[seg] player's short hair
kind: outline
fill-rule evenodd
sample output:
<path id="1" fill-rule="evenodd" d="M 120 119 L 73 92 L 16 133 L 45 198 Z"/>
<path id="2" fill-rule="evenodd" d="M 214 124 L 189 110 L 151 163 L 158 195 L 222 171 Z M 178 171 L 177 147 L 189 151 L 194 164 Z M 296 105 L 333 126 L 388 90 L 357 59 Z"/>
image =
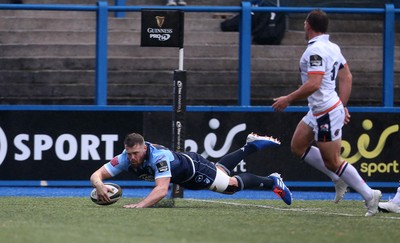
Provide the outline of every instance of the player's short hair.
<path id="1" fill-rule="evenodd" d="M 326 33 L 328 29 L 329 21 L 329 19 L 326 13 L 323 11 L 319 9 L 315 9 L 309 13 L 306 19 L 306 22 L 310 25 L 311 29 L 315 31 L 315 32 Z"/>
<path id="2" fill-rule="evenodd" d="M 124 144 L 128 147 L 132 147 L 137 144 L 142 145 L 144 144 L 144 137 L 141 135 L 137 133 L 131 133 L 127 135 L 126 136 L 124 140 Z"/>

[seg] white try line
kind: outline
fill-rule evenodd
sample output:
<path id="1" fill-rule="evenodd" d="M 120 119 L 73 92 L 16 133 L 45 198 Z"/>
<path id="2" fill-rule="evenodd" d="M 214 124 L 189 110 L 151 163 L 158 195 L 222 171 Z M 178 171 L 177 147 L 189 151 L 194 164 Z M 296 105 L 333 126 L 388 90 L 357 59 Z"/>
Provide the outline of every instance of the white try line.
<path id="1" fill-rule="evenodd" d="M 321 208 L 283 208 L 264 205 L 252 204 L 223 201 L 206 200 L 198 199 L 186 199 L 184 200 L 197 201 L 211 203 L 230 205 L 237 206 L 241 206 L 263 208 L 275 210 L 280 211 L 286 211 L 301 212 L 315 214 L 334 215 L 338 216 L 355 217 L 365 217 L 362 215 L 357 214 L 337 213 L 322 211 Z M 392 219 L 396 220 L 400 220 L 400 217 L 382 216 L 378 218 Z"/>

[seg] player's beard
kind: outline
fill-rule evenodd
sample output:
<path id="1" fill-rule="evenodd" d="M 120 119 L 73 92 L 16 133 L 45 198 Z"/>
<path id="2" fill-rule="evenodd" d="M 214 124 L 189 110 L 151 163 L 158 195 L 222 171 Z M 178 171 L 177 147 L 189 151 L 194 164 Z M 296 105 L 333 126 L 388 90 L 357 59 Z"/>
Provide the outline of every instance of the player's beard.
<path id="1" fill-rule="evenodd" d="M 130 160 L 130 162 L 133 167 L 134 168 L 138 168 L 140 166 L 140 162 L 138 161 L 136 161 Z"/>

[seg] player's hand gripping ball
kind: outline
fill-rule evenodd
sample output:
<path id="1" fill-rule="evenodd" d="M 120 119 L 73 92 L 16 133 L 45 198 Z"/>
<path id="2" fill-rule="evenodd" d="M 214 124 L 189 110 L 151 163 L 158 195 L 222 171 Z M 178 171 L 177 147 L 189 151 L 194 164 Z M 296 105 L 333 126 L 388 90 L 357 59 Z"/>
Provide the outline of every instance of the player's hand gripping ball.
<path id="1" fill-rule="evenodd" d="M 110 202 L 102 201 L 98 199 L 98 197 L 97 192 L 95 188 L 91 191 L 90 196 L 91 200 L 95 203 L 99 205 L 109 205 L 113 204 L 119 200 L 122 196 L 122 190 L 120 186 L 114 183 L 105 183 L 103 184 L 108 187 L 113 191 L 107 193 L 110 199 Z"/>

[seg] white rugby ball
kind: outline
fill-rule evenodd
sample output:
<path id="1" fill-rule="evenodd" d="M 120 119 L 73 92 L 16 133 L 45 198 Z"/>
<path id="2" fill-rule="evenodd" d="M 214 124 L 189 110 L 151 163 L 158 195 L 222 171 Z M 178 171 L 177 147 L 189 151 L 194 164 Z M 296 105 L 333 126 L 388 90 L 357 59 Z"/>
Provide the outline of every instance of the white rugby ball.
<path id="1" fill-rule="evenodd" d="M 110 202 L 103 201 L 98 199 L 98 197 L 97 192 L 95 188 L 91 191 L 90 196 L 91 200 L 95 203 L 99 205 L 110 205 L 118 201 L 122 196 L 122 190 L 120 186 L 114 183 L 104 183 L 105 186 L 109 187 L 112 191 L 113 192 L 108 192 L 108 195 L 110 199 Z"/>

